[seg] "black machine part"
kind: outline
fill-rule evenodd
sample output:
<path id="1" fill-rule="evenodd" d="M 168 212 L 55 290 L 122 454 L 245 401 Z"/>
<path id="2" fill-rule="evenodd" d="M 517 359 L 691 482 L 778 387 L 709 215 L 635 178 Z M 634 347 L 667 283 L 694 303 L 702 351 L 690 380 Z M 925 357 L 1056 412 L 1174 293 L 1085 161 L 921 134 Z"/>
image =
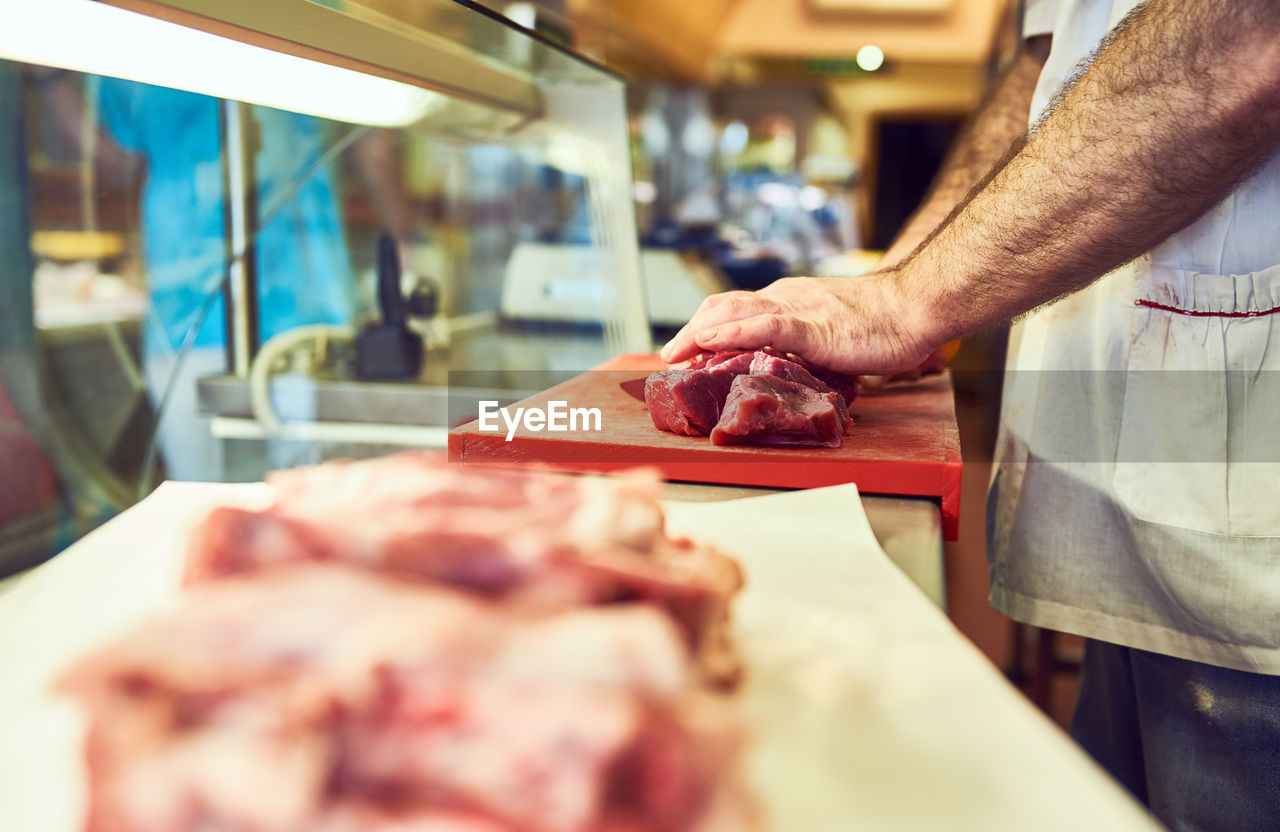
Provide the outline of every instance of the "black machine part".
<path id="1" fill-rule="evenodd" d="M 439 289 L 435 283 L 426 277 L 419 277 L 411 290 L 407 299 L 408 313 L 412 318 L 427 319 L 433 317 L 439 312 Z"/>
<path id="2" fill-rule="evenodd" d="M 356 336 L 355 374 L 357 378 L 367 380 L 403 380 L 417 377 L 422 367 L 424 355 L 423 338 L 407 327 L 408 304 L 401 291 L 400 283 L 401 269 L 395 240 L 385 232 L 379 239 L 377 257 L 377 296 L 381 320 L 364 326 Z"/>

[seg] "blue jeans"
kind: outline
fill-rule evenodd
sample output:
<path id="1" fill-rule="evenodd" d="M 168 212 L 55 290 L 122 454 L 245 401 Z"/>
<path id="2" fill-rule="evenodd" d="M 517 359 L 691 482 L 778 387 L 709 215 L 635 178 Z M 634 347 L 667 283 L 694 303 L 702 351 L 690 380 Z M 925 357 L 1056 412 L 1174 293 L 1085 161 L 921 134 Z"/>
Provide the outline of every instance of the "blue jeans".
<path id="1" fill-rule="evenodd" d="M 1208 832 L 1212 830 L 1280 830 L 1280 677 L 1247 673 L 1091 640 L 1087 641 L 1079 694 L 1071 731 L 1074 739 L 1173 832 Z"/>

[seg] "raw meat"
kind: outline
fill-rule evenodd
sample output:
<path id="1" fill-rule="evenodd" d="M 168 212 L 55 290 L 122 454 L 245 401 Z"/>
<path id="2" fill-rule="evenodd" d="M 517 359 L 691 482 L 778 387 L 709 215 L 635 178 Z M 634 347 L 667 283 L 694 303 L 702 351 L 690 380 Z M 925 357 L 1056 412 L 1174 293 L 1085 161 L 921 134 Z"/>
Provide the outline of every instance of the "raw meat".
<path id="1" fill-rule="evenodd" d="M 448 810 L 414 809 L 385 810 L 376 805 L 365 802 L 352 802 L 342 804 L 326 812 L 311 825 L 307 832 L 512 832 L 512 828 L 480 816 Z"/>
<path id="2" fill-rule="evenodd" d="M 652 374 L 646 380 L 644 390 L 645 402 L 654 425 L 657 429 L 679 434 L 693 436 L 707 435 L 718 419 L 733 376 L 709 372 L 699 369 L 675 369 Z"/>
<path id="3" fill-rule="evenodd" d="M 860 385 L 859 376 L 848 374 L 807 364 L 803 365 L 818 379 L 843 396 L 847 404 L 851 404 L 856 399 L 860 392 Z"/>
<path id="4" fill-rule="evenodd" d="M 848 404 L 844 396 L 823 381 L 814 376 L 811 372 L 799 363 L 777 356 L 762 352 L 757 352 L 754 357 L 750 366 L 750 373 L 754 376 L 772 376 L 807 387 L 820 393 L 833 393 L 837 396 L 836 405 L 836 413 L 840 423 L 841 433 L 844 433 L 849 423 Z"/>
<path id="5" fill-rule="evenodd" d="M 650 375 L 645 381 L 645 401 L 654 424 L 658 429 L 686 435 L 708 435 L 719 417 L 734 377 L 750 371 L 753 353 L 740 352 L 717 354 L 695 361 L 696 366 L 657 372 Z"/>
<path id="6" fill-rule="evenodd" d="M 798 358 L 767 349 L 753 352 L 735 351 L 695 356 L 686 367 L 652 373 L 645 382 L 645 400 L 653 423 L 658 429 L 688 435 L 712 435 L 714 444 L 736 444 L 741 443 L 839 446 L 851 422 L 848 405 L 858 393 L 857 377 L 807 365 Z M 815 392 L 813 396 L 768 383 L 742 382 L 742 377 L 776 378 Z M 834 439 L 827 427 L 826 396 L 833 396 L 831 403 L 837 427 Z M 738 401 L 733 418 L 729 419 L 729 402 Z"/>
<path id="7" fill-rule="evenodd" d="M 218 508 L 193 530 L 186 569 L 189 584 L 293 562 L 341 562 L 395 574 L 408 579 L 445 584 L 525 608 L 546 611 L 589 605 L 645 603 L 668 612 L 710 681 L 732 684 L 741 671 L 729 637 L 729 603 L 742 582 L 737 563 L 710 548 L 665 536 L 657 476 L 649 472 L 614 478 L 577 477 L 446 463 L 436 455 L 410 452 L 374 460 L 333 463 L 271 474 L 267 480 L 276 487 L 275 503 L 263 511 Z"/>
<path id="8" fill-rule="evenodd" d="M 859 376 L 828 369 L 808 363 L 798 356 L 784 353 L 771 348 L 753 351 L 727 351 L 715 353 L 700 353 L 683 365 L 689 369 L 700 369 L 714 367 L 743 355 L 750 355 L 753 362 L 762 357 L 780 358 L 801 366 L 815 378 L 842 395 L 848 403 L 852 403 L 859 395 Z M 762 371 L 748 370 L 755 375 Z"/>
<path id="9" fill-rule="evenodd" d="M 695 829 L 716 798 L 720 773 L 734 755 L 734 735 L 719 712 L 695 686 L 686 652 L 668 617 L 644 604 L 537 614 L 463 593 L 342 566 L 300 563 L 190 589 L 185 605 L 82 662 L 61 685 L 89 707 L 90 830 L 141 832 L 270 832 L 406 830 L 425 832 L 678 832 Z"/>
<path id="10" fill-rule="evenodd" d="M 829 386 L 815 378 L 807 369 L 800 364 L 770 353 L 758 352 L 753 357 L 750 367 L 750 375 L 771 375 L 810 387 L 821 392 L 830 392 Z"/>
<path id="11" fill-rule="evenodd" d="M 746 359 L 744 363 L 736 360 L 743 356 L 750 356 L 754 357 L 755 353 L 750 351 L 722 351 L 724 352 L 700 354 L 686 363 L 690 369 L 709 369 L 732 361 L 745 372 L 750 363 L 750 359 Z"/>
<path id="12" fill-rule="evenodd" d="M 843 398 L 835 392 L 820 392 L 810 387 L 777 376 L 761 375 L 747 375 L 734 380 L 722 417 L 711 434 L 712 443 L 718 445 L 751 443 L 769 445 L 817 445 L 840 448 L 844 431 Z"/>

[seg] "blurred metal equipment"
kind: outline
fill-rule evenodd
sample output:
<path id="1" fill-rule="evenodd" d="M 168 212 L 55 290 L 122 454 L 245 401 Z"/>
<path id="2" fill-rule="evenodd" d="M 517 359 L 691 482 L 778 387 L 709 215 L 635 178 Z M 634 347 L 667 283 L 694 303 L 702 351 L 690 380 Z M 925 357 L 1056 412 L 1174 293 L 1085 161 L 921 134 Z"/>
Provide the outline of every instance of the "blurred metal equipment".
<path id="1" fill-rule="evenodd" d="M 238 101 L 222 101 L 220 125 L 222 135 L 224 192 L 227 196 L 224 205 L 224 226 L 226 230 L 226 260 L 228 273 L 222 290 L 225 302 L 227 368 L 236 375 L 246 379 L 259 346 L 256 259 L 252 244 L 253 225 L 258 214 L 254 173 L 256 147 L 250 106 Z"/>

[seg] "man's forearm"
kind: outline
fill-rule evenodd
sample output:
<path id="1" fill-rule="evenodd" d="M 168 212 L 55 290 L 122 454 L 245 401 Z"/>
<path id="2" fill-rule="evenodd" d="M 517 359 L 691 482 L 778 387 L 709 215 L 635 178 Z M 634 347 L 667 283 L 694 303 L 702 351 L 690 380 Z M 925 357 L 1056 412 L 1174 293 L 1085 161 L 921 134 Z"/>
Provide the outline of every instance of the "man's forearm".
<path id="1" fill-rule="evenodd" d="M 1028 42 L 997 81 L 953 147 L 920 208 L 913 215 L 882 259 L 881 266 L 893 265 L 905 258 L 944 220 L 1026 131 L 1030 105 L 1041 69 L 1048 53 L 1049 37 L 1038 37 Z"/>
<path id="2" fill-rule="evenodd" d="M 930 340 L 944 340 L 1015 315 L 1081 287 L 1157 244 L 1199 217 L 1272 152 L 1280 139 L 1280 5 L 1271 0 L 1152 0 L 1135 10 L 1037 130 L 898 271 L 908 293 L 916 299 Z"/>

